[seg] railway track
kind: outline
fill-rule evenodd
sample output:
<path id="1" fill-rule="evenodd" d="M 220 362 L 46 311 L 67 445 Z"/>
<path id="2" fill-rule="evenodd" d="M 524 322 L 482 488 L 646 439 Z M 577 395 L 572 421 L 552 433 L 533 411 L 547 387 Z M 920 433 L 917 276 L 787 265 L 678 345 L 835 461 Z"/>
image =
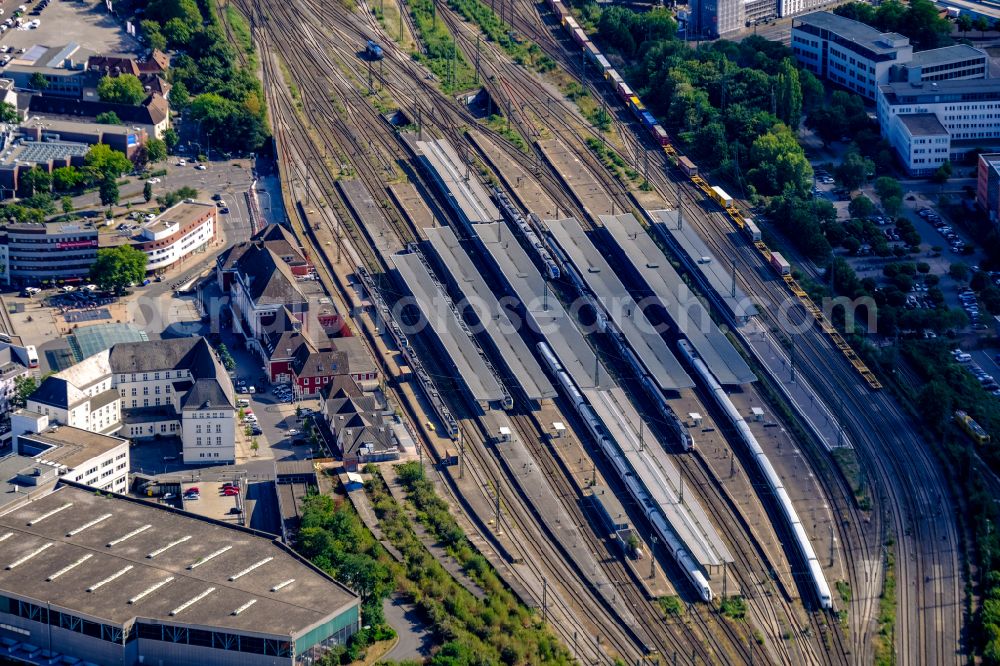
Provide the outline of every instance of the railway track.
<path id="1" fill-rule="evenodd" d="M 626 641 L 627 631 L 613 622 L 608 623 L 606 618 L 591 609 L 600 605 L 595 603 L 595 597 L 584 597 L 577 603 L 578 609 L 583 609 L 592 616 L 591 623 L 596 627 L 604 627 L 603 632 L 608 635 L 607 640 L 614 652 L 631 660 L 631 656 L 641 656 L 642 651 L 636 651 L 635 645 Z M 298 117 L 295 107 L 286 97 L 282 96 L 282 100 L 278 107 L 279 113 L 276 113 L 276 129 L 294 135 L 293 121 Z M 575 580 L 573 576 L 565 573 L 559 575 L 558 560 L 552 555 L 543 554 L 539 561 L 546 562 L 551 570 L 557 573 L 553 580 Z M 311 101 L 315 98 L 316 94 L 306 81 L 297 80 L 301 84 L 306 115 Z M 306 156 L 311 152 L 315 158 L 316 149 L 310 150 L 309 142 L 297 141 L 292 144 Z M 322 177 L 316 176 L 320 186 L 327 185 L 326 192 L 332 192 L 332 182 L 326 174 Z M 523 559 L 533 564 L 539 560 L 538 553 L 525 552 Z M 573 643 L 579 644 L 579 635 L 592 636 L 592 631 L 583 632 L 577 631 Z M 273 63 L 267 62 L 268 74 L 274 78 L 276 74 Z M 259 23 L 268 23 L 268 18 L 257 14 L 256 17 Z M 525 531 L 528 526 L 526 522 L 521 522 L 519 528 Z M 563 637 L 569 645 L 571 636 L 564 633 Z M 285 151 L 286 160 L 293 157 L 289 152 Z M 520 518 L 523 512 L 519 510 L 513 513 Z M 575 585 L 568 585 L 566 589 L 575 590 Z M 309 177 L 299 171 L 299 176 Z M 289 164 L 297 164 L 294 160 Z M 356 146 L 358 141 L 354 140 Z"/>
<path id="2" fill-rule="evenodd" d="M 504 90 L 510 94 L 515 94 L 515 81 L 524 86 L 526 76 L 528 85 L 537 85 L 522 67 L 505 62 L 506 55 L 489 42 L 491 58 L 486 59 L 490 67 L 502 62 L 506 65 L 495 70 L 495 78 L 504 81 Z M 797 642 L 792 645 L 794 653 L 787 656 L 786 663 L 804 663 L 808 660 L 814 663 L 847 663 L 844 651 L 835 649 L 841 638 L 838 631 L 826 632 L 824 627 L 824 633 L 833 633 L 836 637 L 833 641 L 832 658 L 828 651 L 814 648 L 804 652 Z M 610 177 L 600 163 L 594 164 L 593 156 L 588 147 L 583 147 L 582 151 L 598 179 L 602 181 L 610 196 L 626 210 L 631 206 L 631 201 L 621 191 L 621 184 Z M 545 118 L 551 118 L 563 126 L 555 130 L 567 145 L 579 147 L 579 140 L 566 140 L 565 133 L 572 132 L 574 137 L 578 136 L 579 124 L 574 125 L 571 111 L 560 102 L 557 106 L 567 113 L 561 114 L 551 113 Z M 752 603 L 751 607 L 756 606 L 757 613 L 767 624 L 773 637 L 779 637 L 785 631 L 768 603 Z M 758 544 L 746 543 L 741 549 L 742 554 L 764 570 L 772 566 L 763 555 L 764 550 Z M 456 35 L 468 31 L 469 25 L 443 7 L 440 13 Z M 716 524 L 729 526 L 732 518 L 730 506 L 724 510 L 716 510 Z M 747 567 L 742 573 L 742 583 L 753 586 L 753 567 Z M 784 610 L 785 618 L 792 620 L 789 626 L 795 626 L 793 610 L 786 600 Z M 728 535 L 730 542 L 739 543 L 746 541 L 734 530 L 730 529 Z M 518 98 L 526 104 L 539 98 L 522 92 Z M 466 34 L 460 41 L 468 47 L 472 46 L 472 37 Z M 552 105 L 545 102 L 544 107 L 546 112 L 551 110 Z M 725 504 L 725 500 L 719 492 L 717 500 Z M 756 559 L 748 555 L 752 552 L 756 552 Z"/>
<path id="3" fill-rule="evenodd" d="M 602 166 L 598 164 L 594 169 L 599 177 L 604 177 L 605 181 L 607 180 L 606 175 Z M 563 119 L 563 122 L 567 127 L 561 131 L 566 132 L 572 131 L 569 126 L 569 121 Z M 592 162 L 592 156 L 589 150 L 585 149 L 584 148 L 584 152 L 589 156 Z M 503 138 L 498 136 L 494 136 L 493 139 L 496 140 L 499 138 L 503 143 L 507 143 Z M 435 103 L 434 106 L 435 109 L 440 109 L 442 105 Z M 451 105 L 444 105 L 449 111 L 453 111 Z M 394 87 L 394 92 L 398 93 L 399 89 L 398 87 Z M 524 72 L 519 68 L 515 68 L 514 67 L 515 71 L 519 71 Z M 552 185 L 550 182 L 548 189 L 552 189 Z M 291 109 L 292 112 L 294 116 L 294 109 Z M 454 115 L 454 113 L 449 113 L 449 115 Z M 354 141 L 355 145 L 357 145 L 357 141 Z M 513 95 L 512 90 L 509 94 Z M 356 90 L 352 90 L 352 92 L 357 92 Z M 513 151 L 517 154 L 518 154 L 518 151 Z M 577 129 L 574 126 L 573 130 Z M 381 82 L 384 83 L 384 81 Z M 371 141 L 371 139 L 368 140 Z"/>

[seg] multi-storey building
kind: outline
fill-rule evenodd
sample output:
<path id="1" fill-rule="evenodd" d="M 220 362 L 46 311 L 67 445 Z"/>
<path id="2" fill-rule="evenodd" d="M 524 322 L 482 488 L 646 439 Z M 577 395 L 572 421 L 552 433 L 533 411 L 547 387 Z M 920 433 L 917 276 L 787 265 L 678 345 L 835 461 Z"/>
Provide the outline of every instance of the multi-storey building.
<path id="1" fill-rule="evenodd" d="M 75 283 L 84 279 L 96 257 L 98 245 L 98 230 L 94 224 L 87 222 L 66 223 L 15 223 L 6 225 L 4 234 L 0 235 L 0 244 L 6 245 L 8 279 L 13 284 L 18 285 Z"/>
<path id="2" fill-rule="evenodd" d="M 980 154 L 978 160 L 976 201 L 986 212 L 992 222 L 997 223 L 1000 219 L 1000 153 L 986 153 Z"/>
<path id="3" fill-rule="evenodd" d="M 128 440 L 114 436 L 106 435 L 68 426 L 49 426 L 47 418 L 42 415 L 34 424 L 33 432 L 21 432 L 16 439 L 16 451 L 19 455 L 32 457 L 37 464 L 55 468 L 62 479 L 80 483 L 103 490 L 120 493 L 127 492 L 130 461 Z"/>
<path id="4" fill-rule="evenodd" d="M 185 338 L 118 344 L 46 379 L 28 399 L 26 409 L 15 414 L 11 424 L 15 436 L 32 429 L 30 419 L 43 416 L 51 422 L 103 433 L 119 432 L 132 439 L 174 435 L 181 438 L 184 462 L 189 464 L 228 463 L 235 461 L 235 410 L 232 384 L 215 353 L 203 337 Z"/>
<path id="5" fill-rule="evenodd" d="M 175 205 L 162 213 L 155 219 L 142 226 L 139 234 L 132 242 L 135 247 L 148 256 L 147 271 L 160 271 L 182 261 L 194 253 L 204 252 L 217 235 L 217 208 L 214 204 L 189 200 Z"/>
<path id="6" fill-rule="evenodd" d="M 1000 138 L 1000 79 L 981 80 L 944 80 L 937 82 L 896 82 L 880 86 L 877 103 L 878 118 L 882 133 L 893 146 L 910 175 L 924 175 L 932 172 L 947 160 L 956 161 L 964 158 L 967 152 L 976 148 L 995 144 Z"/>
<path id="7" fill-rule="evenodd" d="M 907 37 L 894 33 L 883 33 L 868 25 L 828 12 L 814 12 L 793 20 L 791 35 L 791 47 L 798 63 L 816 75 L 871 100 L 876 100 L 879 86 L 893 81 L 924 82 L 989 78 L 988 55 L 983 51 L 967 45 L 958 45 L 924 51 L 915 52 Z"/>
<path id="8" fill-rule="evenodd" d="M 835 83 L 870 100 L 875 100 L 878 85 L 888 81 L 891 68 L 900 63 L 910 62 L 914 51 L 909 39 L 897 33 L 882 33 L 868 25 L 827 12 L 814 12 L 792 20 L 791 45 L 795 58 L 800 65 L 817 76 Z"/>

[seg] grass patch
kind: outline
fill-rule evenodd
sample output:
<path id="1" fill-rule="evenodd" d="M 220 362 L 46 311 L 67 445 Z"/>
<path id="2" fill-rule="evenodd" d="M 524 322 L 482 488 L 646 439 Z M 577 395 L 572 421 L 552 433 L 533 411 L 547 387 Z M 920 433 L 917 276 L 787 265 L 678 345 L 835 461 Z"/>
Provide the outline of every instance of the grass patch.
<path id="1" fill-rule="evenodd" d="M 378 6 L 370 5 L 372 12 L 388 36 L 407 52 L 412 52 L 417 49 L 417 43 L 408 26 L 402 20 L 402 14 L 396 0 L 379 0 Z"/>
<path id="2" fill-rule="evenodd" d="M 879 635 L 875 644 L 875 657 L 874 662 L 876 666 L 892 666 L 895 662 L 895 650 L 894 645 L 896 614 L 896 585 L 894 544 L 890 542 L 886 545 L 885 576 L 883 588 L 879 603 L 879 615 L 878 619 Z"/>
<path id="3" fill-rule="evenodd" d="M 748 608 L 745 599 L 741 596 L 730 596 L 721 599 L 720 609 L 723 615 L 731 619 L 737 620 L 741 620 L 745 618 Z"/>
<path id="4" fill-rule="evenodd" d="M 462 567 L 464 572 L 485 592 L 485 598 L 479 599 L 455 581 L 425 548 L 411 527 L 410 519 L 389 493 L 381 477 L 374 476 L 366 487 L 385 535 L 404 555 L 404 564 L 396 566 L 402 591 L 413 600 L 419 611 L 446 641 L 436 656 L 436 663 L 523 663 L 571 664 L 572 657 L 536 613 L 519 603 L 484 557 L 476 551 L 450 512 L 448 504 L 436 494 L 433 484 L 424 477 L 423 469 L 418 462 L 397 465 L 398 477 L 417 512 L 416 517 Z"/>
<path id="5" fill-rule="evenodd" d="M 303 104 L 300 91 L 295 83 L 292 74 L 284 60 L 278 57 L 278 64 L 282 73 L 282 77 L 293 99 L 295 107 L 300 111 L 303 109 Z"/>
<path id="6" fill-rule="evenodd" d="M 399 106 L 387 91 L 384 89 L 369 95 L 370 100 L 374 108 L 383 116 L 398 110 Z"/>
<path id="7" fill-rule="evenodd" d="M 665 616 L 670 617 L 678 617 L 682 615 L 684 611 L 684 607 L 679 597 L 674 595 L 659 597 L 658 603 Z"/>
<path id="8" fill-rule="evenodd" d="M 443 91 L 449 93 L 471 88 L 475 81 L 475 72 L 464 55 L 458 47 L 442 21 L 436 19 L 435 8 L 432 0 L 412 0 L 409 5 L 414 24 L 425 47 L 425 52 L 412 52 L 414 59 L 424 64 L 434 73 Z"/>
<path id="9" fill-rule="evenodd" d="M 639 172 L 632 168 L 620 154 L 596 137 L 587 137 L 586 142 L 588 147 L 600 160 L 607 170 L 621 182 L 627 185 L 639 184 L 641 189 L 643 184 L 649 187 L 648 183 Z"/>
<path id="10" fill-rule="evenodd" d="M 506 118 L 497 114 L 493 114 L 484 121 L 487 126 L 501 135 L 513 144 L 519 151 L 527 153 L 527 144 L 523 137 L 511 126 L 508 126 Z"/>
<path id="11" fill-rule="evenodd" d="M 516 63 L 539 72 L 549 72 L 555 68 L 556 63 L 542 51 L 538 45 L 516 35 L 511 27 L 503 21 L 488 7 L 478 0 L 449 0 L 449 6 L 460 14 L 468 21 L 478 25 L 488 40 L 496 43 L 508 53 Z"/>
<path id="12" fill-rule="evenodd" d="M 872 503 L 868 487 L 855 450 L 847 447 L 834 449 L 831 454 L 832 458 L 843 474 L 849 485 L 857 505 L 861 510 L 868 511 L 872 509 Z"/>
<path id="13" fill-rule="evenodd" d="M 236 8 L 228 4 L 225 8 L 225 19 L 229 25 L 239 47 L 249 56 L 255 54 L 255 49 L 250 29 L 245 17 Z"/>
<path id="14" fill-rule="evenodd" d="M 844 604 L 849 604 L 852 599 L 852 590 L 849 582 L 839 580 L 835 582 L 835 586 Z"/>

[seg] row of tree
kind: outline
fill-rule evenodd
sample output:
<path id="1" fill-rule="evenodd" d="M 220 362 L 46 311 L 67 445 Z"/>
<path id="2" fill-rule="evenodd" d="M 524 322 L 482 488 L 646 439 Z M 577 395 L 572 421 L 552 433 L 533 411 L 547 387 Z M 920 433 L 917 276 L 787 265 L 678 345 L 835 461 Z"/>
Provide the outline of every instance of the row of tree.
<path id="1" fill-rule="evenodd" d="M 152 47 L 178 49 L 171 61 L 171 107 L 178 110 L 188 109 L 188 118 L 198 126 L 199 142 L 225 152 L 252 152 L 262 147 L 269 135 L 262 87 L 254 72 L 238 63 L 236 49 L 228 43 L 215 11 L 207 4 L 209 0 L 148 0 L 144 6 L 140 0 L 137 9 L 144 8 L 143 19 L 139 24 L 144 37 Z"/>
<path id="2" fill-rule="evenodd" d="M 930 0 L 910 0 L 905 3 L 898 0 L 886 0 L 876 6 L 861 2 L 849 2 L 833 9 L 834 13 L 872 26 L 883 32 L 896 32 L 908 37 L 914 45 L 915 50 L 931 49 L 949 45 L 953 41 L 950 37 L 952 27 L 950 22 L 940 14 L 939 7 Z"/>

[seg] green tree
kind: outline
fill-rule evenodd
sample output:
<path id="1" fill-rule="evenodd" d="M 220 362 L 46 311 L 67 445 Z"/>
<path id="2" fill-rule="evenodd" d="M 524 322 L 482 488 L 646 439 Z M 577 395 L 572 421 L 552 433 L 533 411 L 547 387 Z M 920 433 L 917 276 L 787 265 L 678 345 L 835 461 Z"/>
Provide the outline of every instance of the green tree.
<path id="1" fill-rule="evenodd" d="M 852 217 L 861 219 L 869 217 L 875 213 L 875 206 L 871 200 L 863 194 L 853 198 L 849 205 L 849 212 Z"/>
<path id="2" fill-rule="evenodd" d="M 194 34 L 190 25 L 180 18 L 172 18 L 162 27 L 162 32 L 169 45 L 175 47 L 185 47 L 191 40 Z"/>
<path id="3" fill-rule="evenodd" d="M 865 158 L 859 153 L 855 151 L 851 151 L 846 156 L 841 164 L 835 169 L 834 174 L 837 181 L 845 188 L 849 190 L 856 190 L 864 183 L 868 175 L 874 172 L 874 163 L 869 159 Z"/>
<path id="4" fill-rule="evenodd" d="M 169 152 L 174 151 L 179 142 L 179 137 L 176 131 L 172 128 L 167 128 L 163 134 L 163 140 Z M 173 100 L 173 95 L 171 97 Z"/>
<path id="5" fill-rule="evenodd" d="M 99 124 L 118 125 L 123 124 L 116 112 L 112 111 L 98 113 L 94 120 Z"/>
<path id="6" fill-rule="evenodd" d="M 120 197 L 119 187 L 116 179 L 111 177 L 106 177 L 99 183 L 99 193 L 101 204 L 107 206 L 118 205 Z"/>
<path id="7" fill-rule="evenodd" d="M 750 161 L 754 166 L 747 172 L 747 176 L 758 192 L 764 195 L 774 195 L 789 191 L 799 194 L 804 194 L 810 190 L 813 176 L 812 169 L 793 133 L 784 124 L 778 124 L 765 134 L 756 139 L 751 146 Z"/>
<path id="8" fill-rule="evenodd" d="M 151 49 L 164 50 L 167 48 L 167 40 L 162 34 L 160 25 L 157 21 L 146 19 L 139 22 L 139 26 L 142 34 L 145 38 Z"/>
<path id="9" fill-rule="evenodd" d="M 72 197 L 68 196 L 63 196 L 61 199 L 61 205 L 63 213 L 66 214 L 73 212 L 74 206 Z"/>
<path id="10" fill-rule="evenodd" d="M 965 36 L 973 27 L 973 22 L 972 17 L 967 14 L 960 14 L 955 21 L 957 27 Z"/>
<path id="11" fill-rule="evenodd" d="M 147 203 L 152 200 L 153 194 L 153 188 L 151 183 L 147 181 L 144 183 L 143 192 L 143 198 Z"/>
<path id="12" fill-rule="evenodd" d="M 52 173 L 52 187 L 57 192 L 70 192 L 77 189 L 83 181 L 83 176 L 75 167 L 70 166 L 56 168 Z"/>
<path id="13" fill-rule="evenodd" d="M 40 72 L 34 72 L 29 80 L 29 84 L 32 89 L 42 91 L 46 90 L 49 86 L 48 79 Z"/>
<path id="14" fill-rule="evenodd" d="M 936 431 L 941 432 L 950 419 L 953 408 L 952 402 L 953 392 L 945 385 L 938 381 L 931 381 L 924 385 L 917 397 L 917 404 L 922 416 Z"/>
<path id="15" fill-rule="evenodd" d="M 100 98 L 103 102 L 130 105 L 139 105 L 147 96 L 141 81 L 133 74 L 121 74 L 117 76 L 103 76 L 98 83 L 97 91 Z"/>
<path id="16" fill-rule="evenodd" d="M 942 184 L 946 183 L 952 174 L 952 167 L 950 162 L 945 162 L 932 174 L 931 179 L 933 183 Z"/>
<path id="17" fill-rule="evenodd" d="M 222 363 L 224 368 L 228 371 L 233 371 L 236 367 L 236 362 L 229 351 L 227 346 L 223 343 L 220 343 L 217 348 L 217 352 L 221 363 Z"/>
<path id="18" fill-rule="evenodd" d="M 145 145 L 147 157 L 150 163 L 156 163 L 165 160 L 167 157 L 167 146 L 163 139 L 150 138 Z"/>
<path id="19" fill-rule="evenodd" d="M 20 176 L 19 180 L 20 188 L 25 195 L 29 197 L 38 193 L 47 192 L 51 189 L 52 181 L 51 174 L 45 169 L 40 166 L 35 166 Z"/>
<path id="20" fill-rule="evenodd" d="M 903 194 L 903 190 L 898 180 L 889 176 L 883 176 L 878 178 L 874 182 L 874 188 L 879 197 L 882 198 L 893 196 L 901 197 Z"/>
<path id="21" fill-rule="evenodd" d="M 782 61 L 776 81 L 775 88 L 777 115 L 789 128 L 796 129 L 800 125 L 803 105 L 803 94 L 800 82 L 798 70 L 789 57 Z"/>
<path id="22" fill-rule="evenodd" d="M 0 102 L 0 122 L 7 123 L 16 123 L 19 119 L 16 107 L 14 105 L 7 102 Z"/>
<path id="23" fill-rule="evenodd" d="M 141 283 L 145 277 L 147 260 L 147 255 L 141 251 L 129 245 L 122 245 L 114 247 L 98 249 L 97 257 L 90 270 L 90 280 L 101 289 L 121 295 L 130 284 Z"/>
<path id="24" fill-rule="evenodd" d="M 115 179 L 132 170 L 132 163 L 124 153 L 114 150 L 106 144 L 96 144 L 91 146 L 85 156 L 85 165 L 90 168 L 102 178 L 106 177 Z"/>
<path id="25" fill-rule="evenodd" d="M 951 263 L 949 267 L 949 275 L 956 280 L 963 281 L 967 279 L 969 272 L 968 266 L 961 262 Z"/>
<path id="26" fill-rule="evenodd" d="M 13 408 L 25 408 L 28 397 L 38 388 L 38 383 L 34 376 L 28 375 L 22 375 L 14 378 L 14 390 L 11 400 Z"/>
<path id="27" fill-rule="evenodd" d="M 985 38 L 985 32 L 991 28 L 990 22 L 985 16 L 979 15 L 981 16 L 977 16 L 973 23 L 973 27 L 981 32 L 981 38 Z"/>

